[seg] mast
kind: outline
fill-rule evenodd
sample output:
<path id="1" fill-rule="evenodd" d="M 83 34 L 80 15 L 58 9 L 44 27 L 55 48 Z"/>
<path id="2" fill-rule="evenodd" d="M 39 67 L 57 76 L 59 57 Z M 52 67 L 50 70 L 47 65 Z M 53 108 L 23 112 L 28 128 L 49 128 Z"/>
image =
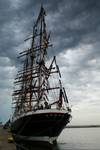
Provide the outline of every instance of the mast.
<path id="1" fill-rule="evenodd" d="M 51 91 L 58 90 L 59 88 L 60 93 L 58 97 L 58 101 L 56 98 L 54 101 L 51 105 L 57 103 L 57 102 L 62 100 L 63 97 L 67 99 L 65 91 L 61 85 L 61 81 L 60 81 L 58 86 L 50 86 L 51 83 L 49 81 L 50 77 L 54 74 L 58 74 L 61 79 L 61 76 L 59 68 L 56 62 L 56 58 L 55 55 L 49 67 L 47 67 L 45 61 L 46 61 L 47 49 L 48 48 L 52 46 L 49 42 L 50 36 L 50 34 L 47 34 L 46 27 L 45 19 L 46 13 L 43 7 L 41 5 L 41 9 L 38 17 L 33 27 L 33 35 L 24 41 L 26 41 L 32 38 L 31 46 L 30 48 L 21 52 L 19 58 L 22 58 L 23 56 L 24 62 L 23 68 L 20 72 L 19 70 L 17 76 L 15 79 L 15 84 L 18 88 L 14 90 L 13 97 L 13 102 L 15 109 L 15 115 L 17 115 L 19 113 L 30 111 L 31 111 L 36 108 L 34 107 L 39 107 L 39 103 L 40 105 L 41 101 L 48 102 L 48 101 L 51 96 L 48 97 L 49 91 Z"/>
<path id="2" fill-rule="evenodd" d="M 41 95 L 41 79 L 42 81 L 41 72 L 41 68 L 44 62 L 43 53 L 42 47 L 43 33 L 43 22 L 44 18 L 43 20 L 45 14 L 44 11 L 43 7 L 41 7 L 40 14 L 38 18 L 40 19 L 37 21 L 40 21 L 40 58 L 39 65 L 40 63 L 39 70 L 39 75 L 38 82 L 39 86 L 38 99 L 38 103 Z"/>

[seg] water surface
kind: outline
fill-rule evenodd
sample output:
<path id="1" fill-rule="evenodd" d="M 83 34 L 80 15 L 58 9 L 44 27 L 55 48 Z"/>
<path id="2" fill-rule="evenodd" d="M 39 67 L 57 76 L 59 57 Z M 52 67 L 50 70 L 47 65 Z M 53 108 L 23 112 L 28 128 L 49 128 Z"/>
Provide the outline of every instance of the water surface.
<path id="1" fill-rule="evenodd" d="M 45 145 L 42 144 L 41 146 L 40 144 L 30 147 L 32 148 L 26 148 L 26 150 L 100 150 L 100 128 L 66 128 L 66 130 L 65 128 L 61 134 L 58 139 L 58 142 L 57 146 L 52 147 Z"/>
<path id="2" fill-rule="evenodd" d="M 100 150 L 100 128 L 66 128 L 66 130 L 65 128 L 59 137 L 58 140 L 58 144 L 59 150 Z"/>

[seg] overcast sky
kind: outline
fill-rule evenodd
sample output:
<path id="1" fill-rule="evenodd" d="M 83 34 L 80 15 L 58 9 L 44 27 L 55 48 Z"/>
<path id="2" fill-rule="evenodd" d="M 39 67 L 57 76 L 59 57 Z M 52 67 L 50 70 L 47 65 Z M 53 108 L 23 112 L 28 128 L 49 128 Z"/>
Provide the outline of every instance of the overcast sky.
<path id="1" fill-rule="evenodd" d="M 47 13 L 46 20 L 48 26 L 48 30 L 51 31 L 51 41 L 53 44 L 53 48 L 49 50 L 51 55 L 56 55 L 58 64 L 59 64 L 62 75 L 62 79 L 67 92 L 68 97 L 70 104 L 72 107 L 72 112 L 73 118 L 70 124 L 100 124 L 100 0 L 43 0 L 43 2 L 39 0 L 0 0 L 0 121 L 5 121 L 9 116 L 11 112 L 11 103 L 13 87 L 13 83 L 16 72 L 18 66 L 18 62 L 16 58 L 19 52 L 23 50 L 27 46 L 24 42 L 24 39 L 31 35 L 32 31 L 32 26 L 38 15 L 40 8 L 42 2 Z"/>

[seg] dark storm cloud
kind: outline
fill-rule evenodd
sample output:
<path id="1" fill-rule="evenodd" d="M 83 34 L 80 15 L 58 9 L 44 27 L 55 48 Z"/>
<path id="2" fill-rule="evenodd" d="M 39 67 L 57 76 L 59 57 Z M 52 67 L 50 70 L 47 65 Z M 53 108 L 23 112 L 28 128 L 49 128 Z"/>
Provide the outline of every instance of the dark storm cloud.
<path id="1" fill-rule="evenodd" d="M 55 36 L 54 37 L 55 39 L 58 38 L 60 42 L 59 41 L 59 45 L 57 42 L 58 49 L 61 50 L 61 48 L 72 48 L 76 46 L 77 46 L 83 42 L 88 44 L 91 43 L 95 42 L 100 41 L 100 35 L 99 37 L 100 31 L 100 16 L 99 18 L 100 10 L 100 2 L 98 1 L 92 0 L 89 1 L 65 1 L 65 4 L 64 2 L 61 8 L 59 5 L 59 11 L 58 13 L 59 15 L 57 19 L 55 19 L 53 26 L 54 26 L 54 30 L 53 32 Z M 67 7 L 67 2 L 68 2 L 69 5 Z M 53 19 L 53 16 L 52 17 Z"/>
<path id="2" fill-rule="evenodd" d="M 11 29 L 11 25 L 14 20 L 14 15 L 10 4 L 11 4 L 9 0 L 7 1 L 5 1 L 1 0 L 0 3 L 0 56 L 6 56 L 10 57 L 12 52 L 11 49 L 12 51 L 12 47 L 16 45 L 16 41 L 14 41 L 14 32 L 12 28 Z"/>
<path id="3" fill-rule="evenodd" d="M 47 10 L 47 18 L 48 22 L 47 23 L 51 30 L 51 35 L 52 43 L 54 43 L 54 53 L 56 54 L 61 51 L 68 48 L 73 48 L 81 43 L 96 43 L 94 42 L 100 41 L 100 26 L 99 28 L 100 22 L 100 16 L 99 18 L 100 10 L 100 2 L 97 0 L 88 0 L 84 1 L 80 0 L 73 1 L 75 0 L 54 0 L 56 1 L 50 0 L 51 1 L 44 0 L 46 1 L 43 1 L 45 9 Z M 14 61 L 17 54 L 17 53 L 16 49 L 20 47 L 21 44 L 26 36 L 31 34 L 33 22 L 35 21 L 37 15 L 40 8 L 40 6 L 42 2 L 41 0 L 34 1 L 28 0 L 30 1 L 23 1 L 16 0 L 15 2 L 11 1 L 13 0 L 3 1 L 4 0 L 0 1 L 0 50 L 1 56 L 5 56 L 10 57 Z M 22 33 L 23 35 L 24 36 L 20 37 Z M 21 30 L 18 33 L 17 30 Z"/>

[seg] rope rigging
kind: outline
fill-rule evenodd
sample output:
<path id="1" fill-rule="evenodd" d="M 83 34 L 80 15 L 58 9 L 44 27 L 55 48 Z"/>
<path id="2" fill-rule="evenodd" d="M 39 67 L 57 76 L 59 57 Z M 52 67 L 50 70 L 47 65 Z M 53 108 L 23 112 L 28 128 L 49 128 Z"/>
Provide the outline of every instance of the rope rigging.
<path id="1" fill-rule="evenodd" d="M 47 34 L 45 20 L 45 16 L 46 14 L 42 6 L 37 20 L 33 27 L 33 33 L 31 45 L 31 48 L 22 52 L 20 52 L 21 57 L 25 57 L 24 65 L 23 66 L 23 70 L 18 72 L 15 83 L 17 86 L 18 84 L 20 88 L 14 91 L 13 96 L 15 97 L 16 103 L 16 107 L 15 111 L 19 113 L 19 109 L 22 113 L 22 111 L 31 111 L 34 107 L 39 106 L 42 102 L 43 101 L 48 103 L 49 104 L 51 99 L 51 102 L 55 104 L 58 103 L 61 91 L 62 92 L 63 92 L 62 96 L 60 97 L 64 97 L 66 100 L 67 103 L 68 101 L 68 100 L 66 96 L 64 88 L 62 91 L 60 90 L 62 89 L 60 81 L 59 83 L 57 83 L 57 79 L 61 78 L 61 74 L 58 66 L 56 60 L 56 56 L 54 56 L 49 67 L 46 66 L 46 60 L 48 56 L 47 53 L 47 48 L 51 47 L 53 45 L 50 45 L 50 34 L 51 33 Z M 27 38 L 25 41 L 29 40 L 31 38 Z M 37 103 L 36 105 L 36 101 L 37 99 Z"/>

